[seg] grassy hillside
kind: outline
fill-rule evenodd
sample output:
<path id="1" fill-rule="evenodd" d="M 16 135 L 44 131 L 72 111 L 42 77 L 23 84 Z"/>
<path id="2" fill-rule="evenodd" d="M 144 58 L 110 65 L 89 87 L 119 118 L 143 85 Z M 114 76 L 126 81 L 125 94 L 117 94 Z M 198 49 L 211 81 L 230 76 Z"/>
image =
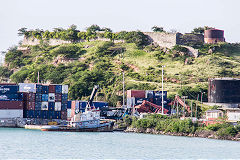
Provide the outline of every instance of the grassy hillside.
<path id="1" fill-rule="evenodd" d="M 49 46 L 43 43 L 36 46 L 29 46 L 29 50 L 24 52 L 20 51 L 13 47 L 7 52 L 5 60 L 5 67 L 0 67 L 0 73 L 2 78 L 10 78 L 12 82 L 37 82 L 37 73 L 40 72 L 40 82 L 45 83 L 62 83 L 70 85 L 70 97 L 73 99 L 85 99 L 90 95 L 92 88 L 95 84 L 99 84 L 101 89 L 98 95 L 98 100 L 104 100 L 109 101 L 112 105 L 116 105 L 118 101 L 121 101 L 122 91 L 122 71 L 125 71 L 126 81 L 126 89 L 136 89 L 157 90 L 161 89 L 161 73 L 162 65 L 165 65 L 164 72 L 164 90 L 168 91 L 170 95 L 178 93 L 183 94 L 188 85 L 187 94 L 193 95 L 190 98 L 196 99 L 196 94 L 202 91 L 206 91 L 208 78 L 213 77 L 238 77 L 240 74 L 240 45 L 224 43 L 215 45 L 203 45 L 198 48 L 201 52 L 198 58 L 189 57 L 186 53 L 177 47 L 171 50 L 165 50 L 159 47 L 150 45 L 140 47 L 133 43 L 120 43 L 97 41 L 86 42 L 67 44 L 55 46 Z M 214 51 L 208 54 L 210 48 Z"/>

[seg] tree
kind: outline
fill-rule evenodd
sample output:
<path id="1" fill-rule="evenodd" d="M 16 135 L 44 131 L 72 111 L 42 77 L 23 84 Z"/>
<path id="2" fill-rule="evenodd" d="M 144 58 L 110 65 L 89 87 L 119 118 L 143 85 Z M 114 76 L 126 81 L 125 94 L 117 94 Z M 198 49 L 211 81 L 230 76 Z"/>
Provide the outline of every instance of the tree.
<path id="1" fill-rule="evenodd" d="M 25 35 L 26 31 L 27 33 L 27 28 L 23 27 L 24 28 L 20 28 L 18 31 L 18 36 L 22 36 Z"/>
<path id="2" fill-rule="evenodd" d="M 153 26 L 152 28 L 153 32 L 165 32 L 163 28 L 164 27 Z"/>
<path id="3" fill-rule="evenodd" d="M 91 26 L 87 28 L 87 32 L 88 31 L 92 32 L 101 31 L 101 29 L 98 25 L 94 24 L 95 25 L 91 25 Z"/>
<path id="4" fill-rule="evenodd" d="M 203 26 L 205 27 L 200 27 L 194 28 L 192 32 L 190 33 L 199 34 L 204 34 L 204 31 L 210 29 L 214 28 L 213 27 Z"/>

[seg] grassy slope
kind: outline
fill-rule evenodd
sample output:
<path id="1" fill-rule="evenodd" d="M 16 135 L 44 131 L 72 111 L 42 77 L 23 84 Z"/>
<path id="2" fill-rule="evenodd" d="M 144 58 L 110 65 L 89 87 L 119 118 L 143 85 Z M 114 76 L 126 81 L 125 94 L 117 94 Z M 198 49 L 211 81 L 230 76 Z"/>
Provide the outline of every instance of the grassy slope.
<path id="1" fill-rule="evenodd" d="M 113 72 L 117 74 L 121 73 L 120 66 L 121 61 L 128 65 L 134 67 L 133 72 L 137 72 L 143 77 L 145 77 L 147 72 L 150 67 L 156 76 L 153 81 L 143 80 L 134 78 L 130 76 L 126 76 L 126 84 L 138 84 L 147 83 L 157 89 L 161 89 L 161 70 L 161 66 L 165 64 L 164 73 L 164 77 L 168 77 L 168 81 L 164 81 L 164 89 L 171 93 L 175 94 L 180 87 L 180 80 L 184 85 L 193 86 L 201 84 L 207 84 L 208 77 L 216 77 L 221 76 L 218 72 L 225 68 L 232 71 L 237 76 L 240 69 L 240 52 L 235 52 L 227 55 L 227 56 L 221 53 L 215 53 L 211 55 L 206 53 L 202 53 L 198 58 L 190 58 L 190 63 L 184 66 L 184 60 L 179 60 L 173 59 L 169 56 L 165 55 L 164 60 L 159 60 L 154 56 L 157 51 L 147 52 L 137 49 L 136 45 L 131 43 L 120 43 L 116 45 L 126 48 L 125 52 L 123 54 L 125 59 L 122 59 L 122 55 L 117 55 L 113 57 L 112 56 Z M 36 66 L 40 64 L 51 64 L 54 58 L 47 58 L 50 52 L 44 53 L 41 51 L 37 50 L 29 54 L 27 58 L 32 61 L 26 66 L 29 68 Z M 76 45 L 83 47 L 86 52 L 80 56 L 86 60 L 95 54 L 98 47 L 103 45 L 105 43 L 101 41 L 92 41 L 90 42 L 82 42 Z M 178 83 L 174 82 L 170 82 L 172 78 L 178 80 Z M 66 77 L 65 81 L 68 79 Z"/>

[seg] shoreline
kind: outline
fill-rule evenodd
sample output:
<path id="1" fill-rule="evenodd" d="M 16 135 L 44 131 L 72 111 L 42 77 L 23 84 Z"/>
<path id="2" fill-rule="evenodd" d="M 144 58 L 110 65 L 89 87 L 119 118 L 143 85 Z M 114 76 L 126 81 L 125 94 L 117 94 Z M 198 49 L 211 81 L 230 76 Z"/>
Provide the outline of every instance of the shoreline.
<path id="1" fill-rule="evenodd" d="M 205 138 L 210 139 L 223 140 L 240 141 L 240 133 L 235 136 L 236 137 L 231 136 L 221 137 L 217 136 L 215 132 L 213 131 L 209 131 L 205 130 L 197 131 L 193 134 L 191 133 L 180 133 L 168 132 L 158 131 L 152 128 L 145 128 L 147 129 L 141 128 L 136 128 L 128 127 L 122 132 L 129 133 L 140 133 L 162 135 L 177 136 L 192 137 Z"/>

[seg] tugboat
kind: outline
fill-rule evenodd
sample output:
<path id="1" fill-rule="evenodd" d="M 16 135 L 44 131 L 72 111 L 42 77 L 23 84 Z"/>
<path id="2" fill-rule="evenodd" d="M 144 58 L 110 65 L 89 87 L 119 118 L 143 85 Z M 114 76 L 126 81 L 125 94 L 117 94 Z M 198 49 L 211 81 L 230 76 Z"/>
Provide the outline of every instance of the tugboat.
<path id="1" fill-rule="evenodd" d="M 95 85 L 93 89 L 92 93 L 89 99 L 84 113 L 81 113 L 79 110 L 75 111 L 77 113 L 71 119 L 71 121 L 69 121 L 67 126 L 45 126 L 41 127 L 41 130 L 44 131 L 57 131 L 76 132 L 108 132 L 113 131 L 113 122 L 104 121 L 100 121 L 100 110 L 95 108 L 96 107 L 92 107 L 92 104 L 94 97 L 96 94 L 99 87 L 98 85 Z"/>

